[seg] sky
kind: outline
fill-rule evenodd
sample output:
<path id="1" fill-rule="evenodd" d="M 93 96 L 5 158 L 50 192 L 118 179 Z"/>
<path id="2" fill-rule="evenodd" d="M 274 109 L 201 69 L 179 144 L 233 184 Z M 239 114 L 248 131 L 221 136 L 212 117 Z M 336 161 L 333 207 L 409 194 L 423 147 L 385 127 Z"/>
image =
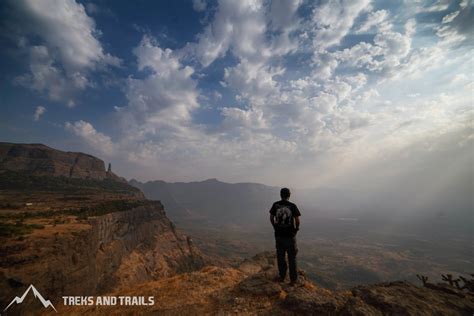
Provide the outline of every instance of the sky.
<path id="1" fill-rule="evenodd" d="M 88 152 L 112 164 L 112 169 L 120 175 L 141 180 L 191 181 L 213 178 L 229 182 L 256 182 L 305 188 L 319 187 L 364 188 L 384 191 L 428 188 L 420 199 L 429 200 L 440 192 L 473 192 L 473 53 L 474 15 L 471 1 L 385 1 L 355 0 L 311 1 L 307 0 L 241 1 L 87 1 L 65 0 L 8 0 L 0 2 L 0 125 L 1 141 L 44 144 L 63 150 Z"/>

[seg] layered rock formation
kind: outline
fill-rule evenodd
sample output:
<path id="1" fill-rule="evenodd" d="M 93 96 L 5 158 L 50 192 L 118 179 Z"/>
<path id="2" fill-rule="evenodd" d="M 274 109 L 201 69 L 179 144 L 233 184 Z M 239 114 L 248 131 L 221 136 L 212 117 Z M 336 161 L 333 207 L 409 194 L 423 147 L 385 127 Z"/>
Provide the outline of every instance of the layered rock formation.
<path id="1" fill-rule="evenodd" d="M 103 161 L 95 157 L 81 153 L 62 152 L 43 145 L 31 145 L 0 143 L 0 247 L 0 308 L 4 308 L 9 302 L 32 284 L 46 297 L 50 297 L 55 304 L 59 303 L 62 295 L 98 295 L 109 292 L 117 288 L 126 287 L 200 269 L 205 264 L 200 250 L 193 246 L 191 238 L 179 232 L 167 217 L 162 204 L 158 201 L 147 201 L 139 190 L 128 185 L 125 180 L 106 170 Z M 30 314 L 35 311 L 36 300 L 16 306 L 13 314 Z"/>
<path id="2" fill-rule="evenodd" d="M 66 152 L 57 150 L 41 144 L 26 144 L 0 143 L 0 172 L 7 171 L 25 172 L 30 175 L 39 176 L 61 176 L 71 178 L 93 179 L 97 180 L 110 179 L 118 181 L 125 182 L 125 179 L 119 177 L 110 170 L 106 171 L 104 162 L 96 157 L 87 154 L 76 152 Z"/>
<path id="3" fill-rule="evenodd" d="M 0 248 L 0 292 L 1 304 L 6 306 L 8 298 L 18 295 L 17 289 L 32 284 L 44 290 L 44 294 L 54 297 L 65 295 L 94 295 L 104 293 L 120 287 L 130 286 L 140 283 L 198 269 L 203 266 L 204 262 L 199 250 L 194 247 L 188 237 L 178 232 L 167 217 L 160 202 L 150 202 L 146 205 L 121 212 L 115 212 L 83 221 L 49 227 L 42 230 L 36 230 L 30 235 L 14 240 L 5 241 Z"/>

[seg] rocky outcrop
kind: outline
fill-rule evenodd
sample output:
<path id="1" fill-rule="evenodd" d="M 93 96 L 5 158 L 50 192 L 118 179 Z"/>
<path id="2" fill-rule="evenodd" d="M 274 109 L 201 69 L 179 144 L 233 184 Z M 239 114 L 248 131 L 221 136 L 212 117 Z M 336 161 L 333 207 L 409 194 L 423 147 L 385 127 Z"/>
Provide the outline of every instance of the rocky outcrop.
<path id="1" fill-rule="evenodd" d="M 419 287 L 407 282 L 397 282 L 368 285 L 355 288 L 350 291 L 340 291 L 336 292 L 321 288 L 307 279 L 304 273 L 300 271 L 299 282 L 296 286 L 291 286 L 287 283 L 279 283 L 274 280 L 277 273 L 274 254 L 267 252 L 246 260 L 236 268 L 224 268 L 207 266 L 200 270 L 138 285 L 132 288 L 128 287 L 116 290 L 110 295 L 137 295 L 154 296 L 156 303 L 152 306 L 115 306 L 98 310 L 90 307 L 66 307 L 60 310 L 69 314 L 86 315 L 121 315 L 128 314 L 191 315 L 355 315 L 381 316 L 386 315 L 471 315 L 474 311 L 474 297 L 472 293 L 457 291 L 445 291 Z"/>
<path id="2" fill-rule="evenodd" d="M 198 249 L 194 248 L 188 237 L 178 232 L 166 216 L 162 206 L 159 202 L 151 202 L 147 205 L 121 212 L 116 212 L 97 217 L 93 217 L 82 223 L 59 225 L 36 231 L 29 236 L 7 241 L 0 248 L 0 276 L 1 288 L 0 298 L 4 300 L 18 294 L 16 289 L 33 284 L 51 297 L 60 297 L 64 295 L 95 295 L 111 291 L 119 287 L 125 287 L 148 281 L 198 269 L 203 266 L 203 259 Z M 3 305 L 8 302 L 0 301 Z"/>
<path id="3" fill-rule="evenodd" d="M 119 177 L 110 170 L 106 171 L 104 162 L 102 160 L 87 154 L 76 152 L 65 152 L 51 148 L 42 144 L 28 144 L 0 143 L 0 172 L 7 171 L 25 172 L 30 175 L 41 176 L 61 176 L 71 178 L 93 179 L 98 180 L 111 179 L 125 183 L 125 179 Z"/>

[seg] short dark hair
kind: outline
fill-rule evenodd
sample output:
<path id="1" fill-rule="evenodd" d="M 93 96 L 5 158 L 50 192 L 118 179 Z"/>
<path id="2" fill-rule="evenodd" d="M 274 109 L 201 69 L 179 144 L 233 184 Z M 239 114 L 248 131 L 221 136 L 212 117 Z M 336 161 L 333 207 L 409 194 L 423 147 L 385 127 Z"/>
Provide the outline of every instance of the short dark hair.
<path id="1" fill-rule="evenodd" d="M 287 188 L 282 188 L 280 191 L 280 195 L 282 199 L 288 199 L 290 197 L 291 193 L 289 189 Z"/>

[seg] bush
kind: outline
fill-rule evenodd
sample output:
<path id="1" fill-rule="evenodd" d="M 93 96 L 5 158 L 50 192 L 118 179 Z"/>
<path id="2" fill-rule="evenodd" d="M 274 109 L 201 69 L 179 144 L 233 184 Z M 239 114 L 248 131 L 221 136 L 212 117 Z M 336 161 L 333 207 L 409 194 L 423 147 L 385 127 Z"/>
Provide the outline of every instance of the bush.
<path id="1" fill-rule="evenodd" d="M 37 224 L 30 224 L 32 225 L 25 224 L 24 225 L 22 221 L 18 221 L 14 224 L 10 223 L 4 223 L 0 222 L 0 236 L 3 237 L 21 236 L 27 234 L 31 233 L 33 229 L 43 229 L 44 227 L 43 225 Z"/>

